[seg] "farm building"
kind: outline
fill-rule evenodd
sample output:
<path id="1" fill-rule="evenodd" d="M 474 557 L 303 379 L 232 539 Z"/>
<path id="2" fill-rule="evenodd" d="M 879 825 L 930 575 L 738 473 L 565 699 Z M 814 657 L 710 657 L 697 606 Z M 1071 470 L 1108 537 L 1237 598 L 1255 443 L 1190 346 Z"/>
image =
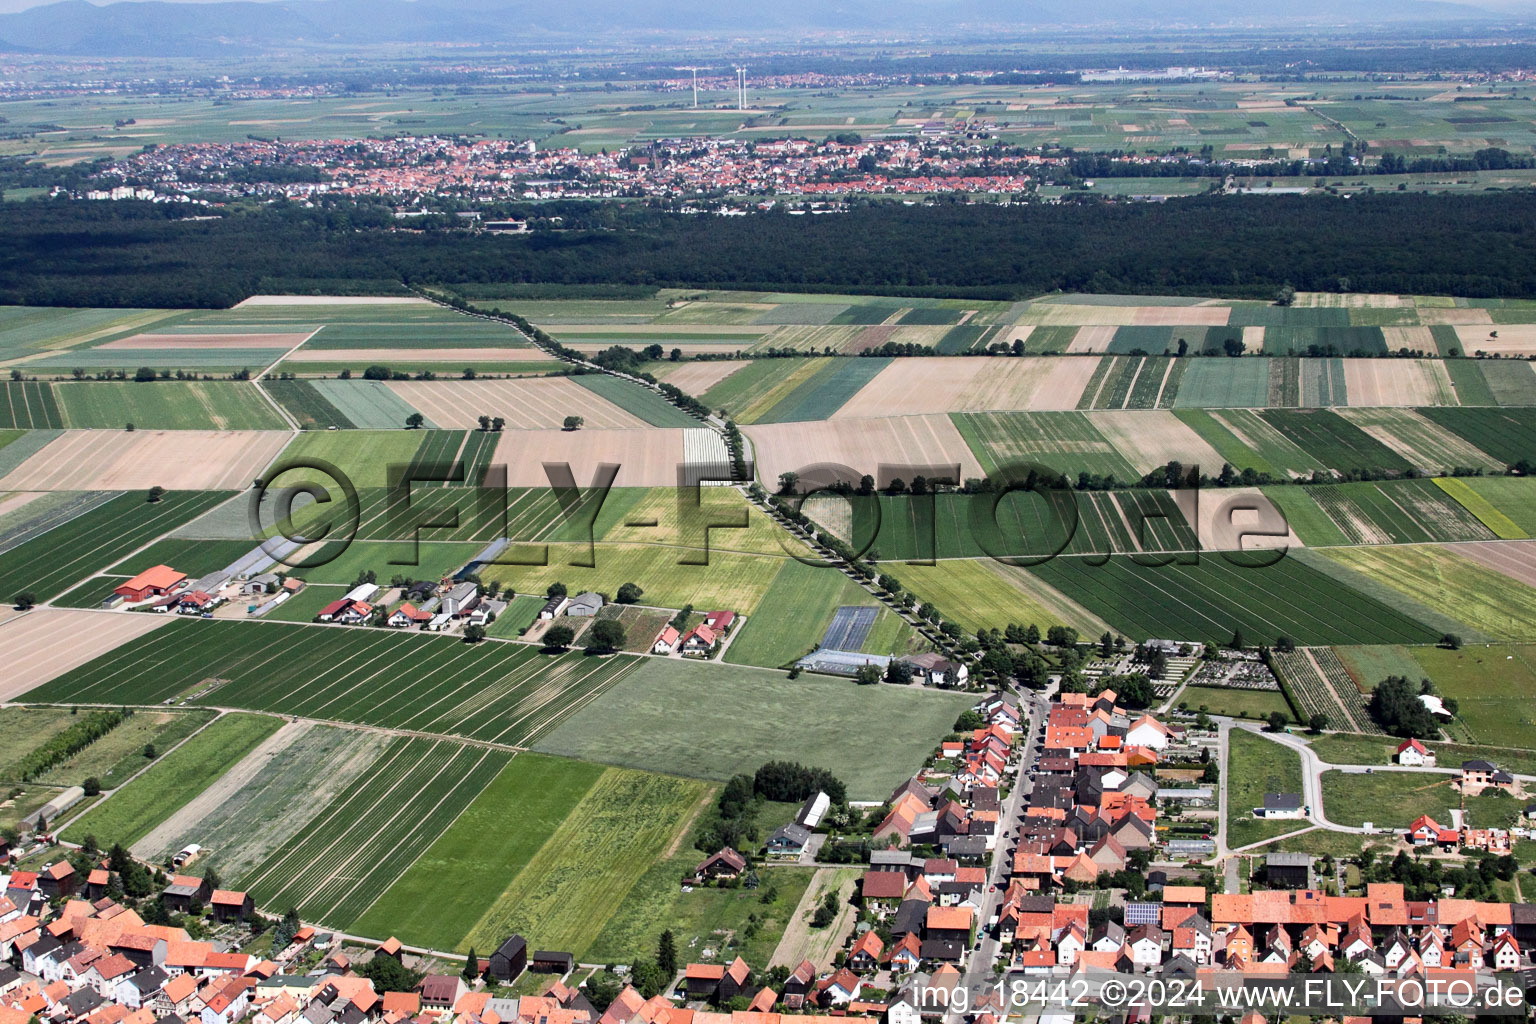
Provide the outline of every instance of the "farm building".
<path id="1" fill-rule="evenodd" d="M 526 940 L 520 935 L 514 934 L 506 939 L 490 958 L 489 971 L 492 977 L 502 982 L 509 982 L 521 975 L 528 965 L 528 953 Z"/>
<path id="2" fill-rule="evenodd" d="M 866 665 L 873 665 L 883 673 L 891 660 L 889 657 L 858 652 L 819 648 L 796 663 L 800 668 L 824 674 L 852 677 L 857 673 L 858 669 Z"/>
<path id="3" fill-rule="evenodd" d="M 388 617 L 387 623 L 390 627 L 399 628 L 407 628 L 411 626 L 421 626 L 431 621 L 433 617 L 433 612 L 419 609 L 407 601 Z"/>
<path id="4" fill-rule="evenodd" d="M 681 647 L 684 653 L 706 653 L 713 649 L 718 640 L 716 633 L 708 625 L 700 624 L 683 637 Z"/>
<path id="5" fill-rule="evenodd" d="M 276 573 L 264 573 L 248 580 L 241 586 L 241 593 L 248 596 L 263 595 L 276 591 L 281 585 Z"/>
<path id="6" fill-rule="evenodd" d="M 934 652 L 929 652 L 898 659 L 903 663 L 911 666 L 915 677 L 936 686 L 957 686 L 964 685 L 968 678 L 968 668 L 963 664 L 949 660 Z"/>
<path id="7" fill-rule="evenodd" d="M 724 636 L 731 631 L 737 615 L 731 611 L 713 611 L 705 614 L 703 623 L 720 636 Z"/>
<path id="8" fill-rule="evenodd" d="M 215 890 L 212 894 L 209 903 L 215 918 L 220 921 L 243 921 L 255 911 L 254 899 L 247 892 L 227 890 Z"/>
<path id="9" fill-rule="evenodd" d="M 575 958 L 570 952 L 540 950 L 533 953 L 529 966 L 530 970 L 540 973 L 549 973 L 563 976 L 571 971 L 575 965 Z"/>
<path id="10" fill-rule="evenodd" d="M 1310 854 L 1290 852 L 1275 852 L 1267 855 L 1265 859 L 1266 881 L 1272 887 L 1308 889 L 1313 887 L 1313 858 Z"/>
<path id="11" fill-rule="evenodd" d="M 164 596 L 188 579 L 187 575 L 163 564 L 147 569 L 114 589 L 113 593 L 129 602 L 141 602 L 153 597 Z"/>
<path id="12" fill-rule="evenodd" d="M 565 615 L 575 617 L 588 617 L 595 616 L 605 603 L 602 595 L 592 592 L 584 592 L 570 599 L 565 609 Z"/>
<path id="13" fill-rule="evenodd" d="M 782 856 L 798 856 L 804 849 L 813 834 L 806 828 L 798 824 L 790 823 L 780 827 L 766 841 L 767 852 L 771 855 Z"/>
<path id="14" fill-rule="evenodd" d="M 539 619 L 544 620 L 552 620 L 561 614 L 566 608 L 569 603 L 568 597 L 562 596 L 551 597 L 539 612 Z"/>

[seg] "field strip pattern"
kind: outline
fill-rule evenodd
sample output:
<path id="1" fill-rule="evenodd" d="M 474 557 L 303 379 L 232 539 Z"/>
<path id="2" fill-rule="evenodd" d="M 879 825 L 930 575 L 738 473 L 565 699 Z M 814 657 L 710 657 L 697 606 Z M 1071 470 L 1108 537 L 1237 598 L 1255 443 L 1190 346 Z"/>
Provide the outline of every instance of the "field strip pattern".
<path id="1" fill-rule="evenodd" d="M 304 828 L 240 881 L 265 908 L 297 906 L 307 919 L 345 928 L 378 899 L 415 858 L 401 855 L 401 851 L 423 851 L 509 762 L 510 753 L 442 741 L 399 739 L 382 755 L 368 774 L 331 802 Z"/>
<path id="2" fill-rule="evenodd" d="M 636 666 L 637 658 L 619 655 L 593 659 L 574 652 L 553 657 L 530 645 L 490 642 L 470 646 L 448 638 L 360 628 L 202 621 L 178 623 L 161 638 L 151 638 L 115 656 L 97 660 L 35 693 L 34 700 L 100 703 L 155 703 L 184 693 L 208 691 L 199 702 L 436 735 L 452 735 L 479 742 L 518 746 L 553 726 L 614 684 Z"/>
<path id="3" fill-rule="evenodd" d="M 53 608 L 39 608 L 7 620 L 0 628 L 0 646 L 6 651 L 7 671 L 0 683 L 0 701 L 10 700 L 55 678 L 110 652 L 167 624 L 167 617 L 152 615 L 118 615 Z M 65 636 L 69 643 L 60 643 Z"/>

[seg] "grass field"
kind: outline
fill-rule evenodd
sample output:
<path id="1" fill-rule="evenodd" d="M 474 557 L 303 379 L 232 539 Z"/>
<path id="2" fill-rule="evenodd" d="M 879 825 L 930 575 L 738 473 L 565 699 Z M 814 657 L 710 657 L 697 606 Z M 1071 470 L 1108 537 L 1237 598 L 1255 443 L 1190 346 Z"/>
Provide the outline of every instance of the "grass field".
<path id="1" fill-rule="evenodd" d="M 197 700 L 231 706 L 511 744 L 525 743 L 599 695 L 636 667 L 636 660 L 622 655 L 592 659 L 575 652 L 554 656 L 530 646 L 490 642 L 472 646 L 449 638 L 380 630 L 297 626 L 274 623 L 192 622 L 180 620 L 34 690 L 33 699 L 47 701 L 158 703 L 173 696 L 195 694 Z"/>
<path id="2" fill-rule="evenodd" d="M 1453 698 L 1458 702 L 1457 720 L 1465 726 L 1474 743 L 1504 747 L 1528 747 L 1536 722 L 1536 648 L 1526 645 L 1485 645 L 1477 644 L 1455 651 L 1442 648 L 1418 648 L 1412 653 L 1442 696 Z"/>
<path id="3" fill-rule="evenodd" d="M 1303 793 L 1300 758 L 1298 754 L 1275 742 L 1242 729 L 1233 729 L 1230 734 L 1229 762 L 1227 766 L 1227 846 L 1233 849 L 1307 826 L 1304 820 L 1265 820 L 1254 817 L 1252 809 L 1262 805 L 1265 793 Z"/>
<path id="4" fill-rule="evenodd" d="M 280 430 L 289 427 L 254 384 L 245 382 L 159 381 L 151 382 L 68 382 L 54 385 L 66 427 L 120 429 L 130 422 L 138 429 L 237 430 Z"/>
<path id="5" fill-rule="evenodd" d="M 844 605 L 874 605 L 874 598 L 836 569 L 809 566 L 794 560 L 786 560 L 753 614 L 732 642 L 725 659 L 732 664 L 783 667 L 809 652 L 816 645 L 837 607 Z"/>
<path id="6" fill-rule="evenodd" d="M 1399 675 L 1416 682 L 1424 673 L 1408 648 L 1400 645 L 1354 645 L 1336 647 L 1335 652 L 1346 670 L 1364 692 L 1369 693 L 1381 681 L 1391 675 Z"/>
<path id="7" fill-rule="evenodd" d="M 1449 616 L 1490 637 L 1502 639 L 1529 639 L 1536 621 L 1536 590 L 1444 549 L 1429 545 L 1384 547 L 1330 548 L 1321 554 L 1411 598 L 1427 602 Z M 1365 642 L 1371 638 L 1362 636 L 1327 641 L 1333 643 Z"/>
<path id="8" fill-rule="evenodd" d="M 1393 738 L 1371 737 L 1336 733 L 1320 736 L 1310 743 L 1320 759 L 1332 764 L 1377 766 L 1392 763 L 1400 740 Z M 1501 747 L 1467 744 L 1443 743 L 1430 741 L 1425 744 L 1436 753 L 1438 766 L 1455 767 L 1467 759 L 1488 759 L 1515 774 L 1536 774 L 1536 752 Z"/>
<path id="9" fill-rule="evenodd" d="M 1192 711 L 1204 711 L 1211 714 L 1266 721 L 1270 714 L 1277 711 L 1294 720 L 1292 710 L 1282 693 L 1277 690 L 1249 690 L 1227 687 L 1200 687 L 1192 686 L 1185 689 L 1179 698 L 1178 706 L 1185 706 Z"/>
<path id="10" fill-rule="evenodd" d="M 466 940 L 478 948 L 492 949 L 512 931 L 537 937 L 541 945 L 570 951 L 583 960 L 589 944 L 651 864 L 665 855 L 710 789 L 699 781 L 613 767 L 603 773 L 476 923 Z"/>
<path id="11" fill-rule="evenodd" d="M 298 907 L 305 918 L 337 927 L 348 927 L 377 900 L 407 867 L 401 853 L 430 844 L 509 762 L 509 753 L 445 741 L 399 738 L 392 743 L 367 774 L 338 795 L 305 827 L 239 880 L 262 907 Z"/>
<path id="12" fill-rule="evenodd" d="M 405 942 L 436 949 L 457 949 L 485 911 L 489 895 L 502 891 L 538 852 L 608 769 L 594 764 L 533 754 L 520 754 L 509 764 L 355 923 L 356 930 L 367 935 L 398 935 Z M 458 878 L 459 884 L 444 889 L 443 878 Z M 508 818 L 515 815 L 517 828 L 506 828 Z"/>
<path id="13" fill-rule="evenodd" d="M 845 782 L 852 800 L 880 800 L 920 765 L 971 700 L 962 694 L 882 686 L 861 687 L 849 681 L 807 677 L 789 681 L 783 673 L 716 664 L 647 659 L 643 667 L 534 745 L 538 750 L 631 767 L 722 780 L 738 772 L 751 773 L 768 760 L 785 758 L 828 769 Z"/>
<path id="14" fill-rule="evenodd" d="M 1286 635 L 1301 645 L 1370 642 L 1425 642 L 1438 638 L 1435 632 L 1390 606 L 1347 588 L 1289 556 L 1263 568 L 1246 568 L 1222 557 L 1204 556 L 1195 564 L 1148 567 L 1116 555 L 1100 566 L 1081 558 L 1061 557 L 1027 570 L 1132 638 L 1156 637 L 1225 643 L 1239 627 L 1251 642 L 1267 642 Z"/>
<path id="15" fill-rule="evenodd" d="M 1462 405 L 1530 406 L 1536 403 L 1536 370 L 1529 362 L 1522 360 L 1479 360 L 1473 364 L 1481 370 L 1492 402 L 1470 402 L 1463 398 Z"/>
<path id="16" fill-rule="evenodd" d="M 0 595 L 7 599 L 30 590 L 40 601 L 52 598 L 77 582 L 114 563 L 161 534 L 166 533 L 230 498 L 226 492 L 167 492 L 159 502 L 149 504 L 144 493 L 134 492 L 121 495 L 78 515 L 0 555 Z"/>
<path id="17" fill-rule="evenodd" d="M 482 575 L 514 587 L 518 593 L 543 593 L 551 583 L 563 582 L 572 594 L 588 590 L 612 594 L 625 582 L 635 582 L 645 590 L 647 603 L 675 608 L 690 604 L 700 608 L 721 608 L 749 614 L 754 613 L 776 574 L 789 559 L 721 551 L 717 545 L 726 543 L 730 533 L 717 530 L 706 564 L 679 564 L 683 558 L 706 560 L 704 551 L 652 545 L 598 544 L 592 556 L 595 567 L 570 565 L 573 560 L 586 557 L 586 547 L 551 544 L 547 566 L 488 566 Z"/>
<path id="18" fill-rule="evenodd" d="M 212 712 L 146 711 L 133 715 L 80 751 L 36 776 L 33 782 L 53 786 L 72 786 L 93 775 L 108 789 L 149 763 L 142 753 L 147 742 L 164 752 L 211 719 Z M 71 709 L 44 707 L 11 707 L 0 708 L 0 735 L 4 740 L 5 753 L 0 755 L 0 781 L 22 782 L 16 770 L 20 760 L 62 731 L 83 719 Z"/>
<path id="19" fill-rule="evenodd" d="M 1369 775 L 1359 772 L 1326 771 L 1321 775 L 1324 811 L 1328 820 L 1337 824 L 1358 827 L 1370 820 L 1376 827 L 1405 828 L 1421 815 L 1428 815 L 1444 825 L 1449 825 L 1451 809 L 1461 807 L 1467 812 L 1469 825 L 1483 828 L 1498 827 L 1507 828 L 1518 823 L 1521 804 L 1508 794 L 1481 795 L 1463 800 L 1450 783 L 1452 778 L 1446 775 L 1393 772 L 1379 772 Z"/>
<path id="20" fill-rule="evenodd" d="M 203 790 L 212 781 L 217 779 L 281 726 L 281 719 L 268 715 L 230 714 L 220 718 L 173 751 L 164 754 L 144 773 L 70 823 L 66 830 L 66 837 L 76 842 L 92 834 L 104 848 L 116 842 L 128 847 Z"/>

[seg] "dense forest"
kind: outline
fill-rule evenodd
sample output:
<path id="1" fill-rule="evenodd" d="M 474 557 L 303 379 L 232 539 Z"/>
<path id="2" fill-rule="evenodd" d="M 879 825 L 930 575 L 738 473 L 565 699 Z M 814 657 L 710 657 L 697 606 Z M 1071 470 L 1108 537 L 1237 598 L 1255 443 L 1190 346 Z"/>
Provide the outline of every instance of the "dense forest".
<path id="1" fill-rule="evenodd" d="M 1354 291 L 1536 298 L 1536 250 L 1527 241 L 1536 222 L 1536 194 L 1513 192 L 1493 195 L 1209 196 L 1162 203 L 1107 203 L 1013 206 L 942 204 L 924 208 L 872 202 L 839 216 L 796 217 L 778 211 L 741 217 L 684 216 L 644 207 L 606 208 L 609 229 L 537 231 L 521 236 L 494 236 L 459 230 L 398 231 L 387 206 L 350 203 L 312 209 L 281 205 L 197 220 L 163 204 L 47 201 L 0 205 L 0 303 L 45 305 L 226 306 L 263 291 L 335 292 L 435 283 L 512 284 L 538 283 L 710 287 L 1015 298 L 1056 290 L 1269 298 L 1285 282 L 1306 290 L 1333 290 L 1344 277 Z"/>

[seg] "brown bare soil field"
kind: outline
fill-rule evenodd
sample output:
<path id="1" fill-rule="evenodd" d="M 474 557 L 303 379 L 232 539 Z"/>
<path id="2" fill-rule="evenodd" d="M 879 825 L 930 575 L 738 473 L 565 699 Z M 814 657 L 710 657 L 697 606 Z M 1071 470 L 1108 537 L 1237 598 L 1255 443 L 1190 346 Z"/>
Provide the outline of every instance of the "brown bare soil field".
<path id="1" fill-rule="evenodd" d="M 1003 344 L 1011 346 L 1016 342 L 1027 344 L 1029 338 L 1036 329 L 1036 325 L 1019 325 L 1007 328 L 1001 333 L 997 340 Z"/>
<path id="2" fill-rule="evenodd" d="M 660 335 L 682 340 L 690 335 L 703 335 L 707 337 L 730 335 L 741 335 L 744 339 L 757 337 L 769 333 L 772 328 L 762 325 L 680 324 L 669 322 L 655 322 L 644 324 L 629 324 L 618 326 L 611 324 L 562 324 L 554 327 L 553 332 L 556 336 L 590 334 Z M 630 342 L 608 341 L 599 342 L 605 346 Z"/>
<path id="3" fill-rule="evenodd" d="M 171 617 L 145 613 L 116 613 L 50 608 L 37 608 L 10 618 L 0 625 L 0 647 L 6 651 L 7 671 L 0 679 L 0 701 L 9 701 L 40 685 L 164 624 Z"/>
<path id="4" fill-rule="evenodd" d="M 98 347 L 105 350 L 128 349 L 256 349 L 260 348 L 287 349 L 298 345 L 309 337 L 310 332 L 298 333 L 212 334 L 191 335 L 187 334 L 141 334 L 107 343 Z"/>
<path id="5" fill-rule="evenodd" d="M 1176 496 L 1182 504 L 1188 494 L 1198 499 L 1198 507 L 1192 518 L 1189 507 L 1184 508 L 1186 517 L 1195 519 L 1201 550 L 1236 550 L 1234 534 L 1240 534 L 1246 529 L 1261 529 L 1261 512 L 1248 510 L 1255 506 L 1278 510 L 1257 488 L 1212 488 L 1193 492 L 1179 492 Z M 1293 529 L 1288 529 L 1288 536 L 1244 536 L 1241 540 L 1241 550 L 1263 550 L 1305 546 Z M 1273 511 L 1265 517 L 1275 518 Z"/>
<path id="6" fill-rule="evenodd" d="M 1256 354 L 1263 352 L 1265 341 L 1265 328 L 1261 326 L 1245 326 L 1242 330 L 1242 341 L 1247 352 Z"/>
<path id="7" fill-rule="evenodd" d="M 1069 353 L 1106 352 L 1114 337 L 1116 328 L 1112 326 L 1083 326 L 1077 332 L 1067 350 Z"/>
<path id="8" fill-rule="evenodd" d="M 1384 406 L 1407 407 L 1455 404 L 1453 390 L 1443 364 L 1439 360 L 1348 358 L 1343 360 L 1349 406 Z"/>
<path id="9" fill-rule="evenodd" d="M 1486 309 L 1446 307 L 1419 307 L 1417 311 L 1421 323 L 1428 325 L 1492 325 L 1491 313 Z"/>
<path id="10" fill-rule="evenodd" d="M 290 440 L 290 434 L 277 431 L 163 431 L 71 430 L 54 439 L 0 481 L 0 490 L 134 490 L 159 485 L 171 490 L 244 489 L 272 461 Z"/>
<path id="11" fill-rule="evenodd" d="M 1066 360 L 1035 358 L 936 357 L 921 359 L 895 359 L 836 412 L 833 419 L 880 417 L 897 413 L 915 415 L 961 411 L 1020 410 L 1032 408 L 1032 398 L 1055 364 Z"/>
<path id="12" fill-rule="evenodd" d="M 880 465 L 908 465 L 960 466 L 961 478 L 983 476 L 980 466 L 948 416 L 928 415 L 862 419 L 837 419 L 821 422 L 766 424 L 741 427 L 756 449 L 758 476 L 769 485 L 775 484 L 783 471 L 797 471 L 815 463 L 836 463 L 852 468 L 857 473 L 874 475 L 882 488 L 890 481 L 878 472 Z M 912 472 L 893 472 L 889 475 L 910 479 Z"/>
<path id="13" fill-rule="evenodd" d="M 1527 540 L 1447 544 L 1444 548 L 1528 586 L 1536 587 L 1536 541 Z"/>
<path id="14" fill-rule="evenodd" d="M 550 481 L 543 468 L 544 463 L 568 463 L 578 485 L 585 488 L 592 482 L 599 463 L 612 463 L 621 466 L 614 484 L 621 487 L 660 487 L 677 485 L 684 456 L 684 431 L 680 429 L 650 429 L 641 430 L 528 430 L 504 434 L 498 444 L 492 465 L 506 465 L 509 487 L 549 487 Z"/>
<path id="15" fill-rule="evenodd" d="M 897 329 L 895 326 L 882 324 L 861 328 L 855 337 L 840 350 L 857 353 L 880 347 L 892 340 Z"/>
<path id="16" fill-rule="evenodd" d="M 1217 472 L 1224 461 L 1212 446 L 1168 410 L 1101 410 L 1086 413 L 1093 423 L 1110 443 L 1141 473 L 1146 473 L 1173 460 L 1179 461 L 1186 467 L 1197 465 L 1209 472 Z"/>
<path id="17" fill-rule="evenodd" d="M 738 370 L 750 364 L 751 360 L 712 360 L 708 361 L 686 362 L 666 366 L 655 373 L 658 378 L 681 389 L 686 393 L 697 396 L 719 383 Z"/>
<path id="18" fill-rule="evenodd" d="M 582 416 L 586 427 L 598 429 L 639 429 L 648 426 L 644 421 L 597 394 L 564 377 L 534 378 L 425 382 L 391 382 L 389 386 L 404 402 L 422 412 L 429 420 L 443 428 L 476 428 L 481 415 L 505 417 L 507 426 L 514 429 L 558 429 L 567 415 Z"/>
<path id="19" fill-rule="evenodd" d="M 1103 357 L 1091 356 L 1079 358 L 1059 358 L 1052 360 L 1053 364 L 1049 373 L 1036 390 L 1034 400 L 1030 407 L 1030 411 L 1068 411 L 1076 409 L 1086 387 Z"/>
<path id="20" fill-rule="evenodd" d="M 1162 326 L 1183 326 L 1190 325 L 1213 326 L 1227 326 L 1230 316 L 1230 306 L 1143 306 L 1131 307 L 1134 313 L 1133 325 Z"/>
<path id="21" fill-rule="evenodd" d="M 414 296 L 311 296 L 259 295 L 250 297 L 232 307 L 236 309 L 257 306 L 355 305 L 427 305 L 429 300 Z"/>
<path id="22" fill-rule="evenodd" d="M 413 363 L 426 362 L 466 363 L 482 362 L 558 362 L 557 358 L 540 349 L 532 347 L 465 348 L 420 348 L 398 347 L 369 349 L 319 349 L 301 348 L 286 359 L 292 362 L 342 362 L 353 363 L 365 361 L 388 362 L 392 360 L 407 360 Z"/>
<path id="23" fill-rule="evenodd" d="M 1524 357 L 1536 354 L 1536 325 L 1524 324 L 1505 324 L 1494 327 L 1457 327 L 1457 336 L 1462 345 L 1464 354 L 1475 354 L 1479 351 L 1495 355 L 1512 355 Z M 1499 337 L 1489 337 L 1495 331 Z"/>

